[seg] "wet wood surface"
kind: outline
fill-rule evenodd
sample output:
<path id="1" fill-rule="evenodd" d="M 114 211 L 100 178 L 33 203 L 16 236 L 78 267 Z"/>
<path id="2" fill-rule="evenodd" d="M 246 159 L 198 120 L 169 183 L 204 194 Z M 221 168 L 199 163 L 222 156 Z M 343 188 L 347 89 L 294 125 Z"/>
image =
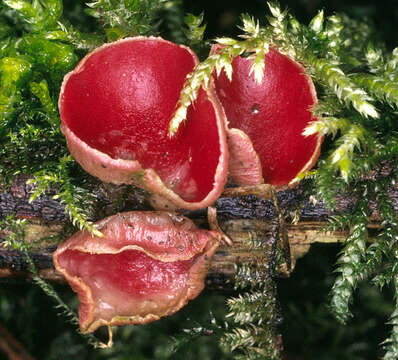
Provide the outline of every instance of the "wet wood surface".
<path id="1" fill-rule="evenodd" d="M 276 217 L 275 208 L 272 201 L 250 195 L 248 196 L 219 199 L 216 204 L 219 223 L 224 232 L 233 240 L 233 246 L 221 245 L 214 257 L 207 281 L 209 286 L 222 288 L 228 286 L 238 266 L 251 263 L 254 239 L 262 238 L 266 240 L 275 225 Z M 33 244 L 30 253 L 42 279 L 63 282 L 62 276 L 55 271 L 52 262 L 52 253 L 56 248 L 58 240 L 68 237 L 66 229 L 71 229 L 63 205 L 52 199 L 50 194 L 30 203 L 30 190 L 24 177 L 7 191 L 0 192 L 0 219 L 12 214 L 19 218 L 25 218 L 29 222 L 25 236 L 25 241 Z M 307 253 L 312 243 L 334 243 L 344 241 L 347 232 L 326 232 L 327 220 L 332 214 L 322 203 L 303 198 L 300 188 L 277 193 L 280 207 L 287 216 L 286 227 L 290 247 L 292 269 L 289 271 L 283 264 L 278 268 L 279 276 L 287 276 L 294 267 L 296 260 Z M 21 252 L 2 246 L 2 242 L 7 236 L 7 230 L 0 235 L 0 282 L 30 281 L 30 275 L 25 257 Z M 146 210 L 148 206 L 140 195 L 129 189 L 106 185 L 98 188 L 98 196 L 104 199 L 100 209 L 97 213 L 98 218 L 114 214 L 113 200 L 108 198 L 121 192 L 128 193 L 124 206 L 125 210 Z M 206 209 L 195 211 L 184 211 L 184 215 L 191 218 L 200 226 L 207 226 Z M 349 212 L 356 200 L 345 196 L 336 200 L 338 211 Z M 376 209 L 372 215 L 368 228 L 377 229 L 379 219 Z M 397 212 L 398 210 L 398 190 L 394 189 L 390 194 Z M 265 251 L 262 255 L 266 261 L 269 254 Z"/>

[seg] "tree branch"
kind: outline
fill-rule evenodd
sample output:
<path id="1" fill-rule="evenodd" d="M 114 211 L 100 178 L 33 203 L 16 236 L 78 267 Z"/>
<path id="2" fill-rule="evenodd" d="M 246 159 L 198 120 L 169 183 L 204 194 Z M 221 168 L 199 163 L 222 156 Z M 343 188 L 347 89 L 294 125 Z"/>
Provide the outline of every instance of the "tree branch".
<path id="1" fill-rule="evenodd" d="M 208 277 L 208 286 L 224 288 L 229 286 L 237 266 L 251 263 L 252 238 L 263 238 L 270 235 L 277 215 L 272 201 L 252 196 L 235 198 L 221 198 L 216 203 L 218 219 L 221 229 L 234 241 L 232 246 L 221 245 L 214 257 Z M 67 238 L 65 229 L 69 224 L 61 204 L 45 196 L 32 203 L 28 203 L 29 189 L 25 178 L 13 185 L 9 193 L 0 193 L 0 216 L 4 217 L 9 214 L 14 214 L 18 217 L 29 219 L 29 224 L 26 230 L 25 241 L 32 244 L 31 255 L 42 278 L 53 281 L 63 281 L 62 277 L 54 270 L 52 263 L 52 253 L 55 249 L 59 240 Z M 290 245 L 292 270 L 297 259 L 306 254 L 312 244 L 316 242 L 325 243 L 334 243 L 344 241 L 348 233 L 342 231 L 326 232 L 327 220 L 333 213 L 320 202 L 315 203 L 303 198 L 299 188 L 278 193 L 278 200 L 281 211 L 286 215 L 296 211 L 285 224 Z M 0 235 L 0 282 L 30 279 L 27 263 L 22 253 L 1 246 L 1 238 L 6 238 L 7 232 Z M 190 217 L 200 226 L 208 226 L 206 209 L 196 211 L 185 211 L 184 215 Z M 356 200 L 346 196 L 336 199 L 337 211 L 348 212 Z M 107 194 L 126 193 L 122 188 L 109 185 L 100 185 L 98 189 L 99 196 L 106 198 Z M 134 200 L 128 201 L 129 207 L 124 211 L 148 209 L 148 205 L 141 200 L 137 202 L 134 192 L 131 196 Z M 97 215 L 99 218 L 113 214 L 115 210 L 102 206 Z M 378 212 L 374 210 L 369 228 L 378 228 Z M 394 189 L 390 195 L 398 212 L 398 189 Z M 278 270 L 280 276 L 288 276 L 290 272 L 282 265 Z M 292 223 L 292 219 L 298 214 L 300 221 Z"/>

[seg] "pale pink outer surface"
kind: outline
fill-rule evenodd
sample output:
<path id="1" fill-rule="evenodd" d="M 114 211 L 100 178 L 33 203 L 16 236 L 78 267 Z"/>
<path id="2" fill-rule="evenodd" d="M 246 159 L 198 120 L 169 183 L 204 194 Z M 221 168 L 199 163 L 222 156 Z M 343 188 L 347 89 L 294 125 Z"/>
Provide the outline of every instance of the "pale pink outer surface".
<path id="1" fill-rule="evenodd" d="M 235 185 L 244 186 L 249 186 L 263 184 L 264 180 L 262 175 L 261 162 L 258 155 L 254 149 L 250 138 L 241 129 L 232 128 L 227 130 L 227 139 L 230 153 L 229 174 L 230 181 Z"/>
<path id="2" fill-rule="evenodd" d="M 209 100 L 213 105 L 217 120 L 217 126 L 220 143 L 220 155 L 219 160 L 214 177 L 214 185 L 212 189 L 205 198 L 198 202 L 192 202 L 186 201 L 180 196 L 168 187 L 165 184 L 153 168 L 144 169 L 138 160 L 115 159 L 104 153 L 96 149 L 91 147 L 77 136 L 61 121 L 61 130 L 66 137 L 68 149 L 74 158 L 87 172 L 105 182 L 117 184 L 132 184 L 153 193 L 163 196 L 171 201 L 178 207 L 192 210 L 207 207 L 214 203 L 221 194 L 227 181 L 228 172 L 229 154 L 226 136 L 225 123 L 226 123 L 224 111 L 215 93 L 214 85 L 210 82 L 209 86 L 204 89 L 208 96 Z M 132 38 L 126 38 L 113 43 L 108 43 L 101 46 L 96 49 L 80 61 L 76 68 L 65 76 L 61 88 L 58 106 L 62 118 L 62 101 L 65 87 L 69 78 L 83 69 L 85 62 L 91 55 L 117 43 L 147 40 L 169 42 L 161 38 L 151 37 L 143 37 L 140 36 Z M 182 48 L 187 50 L 191 54 L 195 64 L 198 65 L 199 61 L 195 53 L 189 48 L 182 45 L 178 45 Z"/>
<path id="3" fill-rule="evenodd" d="M 198 296 L 204 287 L 204 280 L 210 265 L 211 258 L 219 245 L 220 237 L 218 232 L 198 229 L 190 219 L 170 213 L 150 211 L 146 212 L 128 212 L 115 215 L 97 222 L 98 230 L 104 234 L 103 238 L 93 236 L 86 231 L 77 232 L 68 240 L 60 245 L 53 255 L 53 261 L 57 270 L 64 275 L 66 279 L 79 298 L 79 324 L 82 332 L 86 333 L 95 331 L 98 327 L 106 325 L 145 324 L 176 312 L 190 300 Z M 108 284 L 107 291 L 99 292 L 86 283 L 84 279 L 69 274 L 68 261 L 62 258 L 62 254 L 69 250 L 90 254 L 118 254 L 128 250 L 137 250 L 160 262 L 169 262 L 189 260 L 193 261 L 186 277 L 185 287 L 181 289 L 168 289 L 166 293 L 157 298 L 141 299 L 127 298 L 118 290 L 112 293 L 112 284 Z M 117 313 L 123 311 L 123 316 Z"/>
<path id="4" fill-rule="evenodd" d="M 237 185 L 244 186 L 259 185 L 265 182 L 263 176 L 261 160 L 255 150 L 252 142 L 250 138 L 245 132 L 240 129 L 230 127 L 227 117 L 227 135 L 230 155 L 229 174 L 231 181 Z M 307 162 L 296 175 L 304 173 L 312 168 L 315 164 L 319 156 L 324 137 L 318 136 L 316 145 L 312 154 Z M 314 105 L 318 102 L 315 87 L 310 77 L 306 75 L 313 100 Z M 282 190 L 288 187 L 294 187 L 299 181 L 295 176 L 291 181 L 285 184 L 280 184 L 276 186 L 276 190 Z M 216 52 L 224 46 L 216 44 L 211 47 L 210 55 Z M 291 60 L 300 69 L 303 74 L 306 74 L 304 67 L 295 61 Z M 217 84 L 217 78 L 215 75 L 215 84 Z M 243 119 L 244 115 L 242 112 L 240 115 Z M 225 77 L 225 73 L 220 75 Z M 305 136 L 300 133 L 299 136 Z"/>

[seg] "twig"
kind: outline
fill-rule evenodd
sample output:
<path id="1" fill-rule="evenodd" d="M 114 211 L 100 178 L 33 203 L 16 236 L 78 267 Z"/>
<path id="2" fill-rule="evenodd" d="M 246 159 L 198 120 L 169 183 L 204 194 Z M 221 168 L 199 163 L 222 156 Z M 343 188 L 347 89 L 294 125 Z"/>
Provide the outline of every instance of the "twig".
<path id="1" fill-rule="evenodd" d="M 221 237 L 221 241 L 225 243 L 226 245 L 230 246 L 234 245 L 231 239 L 225 233 L 221 228 L 219 225 L 217 218 L 217 211 L 215 207 L 210 206 L 207 211 L 208 221 L 210 228 L 215 231 L 219 232 L 219 233 Z"/>
<path id="2" fill-rule="evenodd" d="M 237 187 L 225 188 L 222 194 L 223 197 L 239 197 L 247 195 L 255 195 L 260 198 L 267 199 L 271 199 L 272 197 L 272 186 L 268 184 L 262 184 L 258 185 L 249 186 L 241 187 Z"/>
<path id="3" fill-rule="evenodd" d="M 278 218 L 278 223 L 277 230 L 282 241 L 282 244 L 284 256 L 287 267 L 287 271 L 289 272 L 292 270 L 291 263 L 290 245 L 288 235 L 288 233 L 285 220 L 282 212 L 279 205 L 279 201 L 275 190 L 273 189 L 271 190 L 272 194 L 273 201 Z"/>

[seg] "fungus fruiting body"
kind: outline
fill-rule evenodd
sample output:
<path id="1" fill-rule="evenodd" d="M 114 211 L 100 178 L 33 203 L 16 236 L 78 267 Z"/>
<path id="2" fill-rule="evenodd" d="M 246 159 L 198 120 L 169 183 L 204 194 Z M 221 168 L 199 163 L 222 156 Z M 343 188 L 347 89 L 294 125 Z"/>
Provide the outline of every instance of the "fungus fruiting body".
<path id="1" fill-rule="evenodd" d="M 251 141 L 247 134 L 239 129 L 235 128 L 227 129 L 227 139 L 230 153 L 229 176 L 236 185 L 242 185 L 246 186 L 262 184 L 263 182 L 263 177 L 261 169 L 261 161 L 258 155 L 254 149 Z"/>
<path id="2" fill-rule="evenodd" d="M 53 257 L 55 268 L 62 273 L 79 297 L 79 323 L 82 332 L 91 332 L 104 325 L 143 324 L 159 319 L 160 317 L 173 314 L 201 292 L 204 286 L 204 280 L 211 258 L 219 244 L 220 237 L 217 232 L 197 229 L 190 219 L 165 212 L 128 212 L 115 215 L 97 222 L 98 229 L 104 234 L 103 238 L 94 237 L 86 231 L 78 232 L 58 247 Z"/>
<path id="3" fill-rule="evenodd" d="M 302 173 L 310 169 L 314 164 L 319 155 L 322 138 L 315 136 L 303 137 L 303 132 L 307 125 L 316 119 L 312 116 L 311 109 L 317 101 L 314 85 L 302 66 L 288 57 L 282 54 L 272 47 L 265 56 L 265 68 L 262 83 L 257 83 L 251 70 L 253 60 L 252 56 L 245 57 L 237 56 L 232 63 L 232 80 L 230 81 L 224 72 L 214 78 L 217 93 L 227 116 L 229 128 L 228 138 L 231 158 L 230 175 L 233 182 L 239 185 L 252 185 L 264 183 L 280 188 L 293 185 L 298 174 Z M 212 53 L 217 52 L 220 46 L 213 46 Z"/>
<path id="4" fill-rule="evenodd" d="M 174 137 L 168 136 L 168 124 L 174 112 L 186 77 L 199 61 L 190 49 L 159 38 L 149 37 L 134 37 L 103 45 L 86 56 L 73 71 L 66 75 L 61 90 L 59 104 L 61 119 L 61 129 L 66 137 L 70 152 L 86 171 L 106 182 L 132 184 L 166 197 L 179 207 L 192 209 L 205 207 L 214 202 L 221 193 L 227 178 L 228 151 L 225 132 L 225 115 L 211 84 L 200 89 L 197 100 L 188 110 L 187 120 Z"/>

